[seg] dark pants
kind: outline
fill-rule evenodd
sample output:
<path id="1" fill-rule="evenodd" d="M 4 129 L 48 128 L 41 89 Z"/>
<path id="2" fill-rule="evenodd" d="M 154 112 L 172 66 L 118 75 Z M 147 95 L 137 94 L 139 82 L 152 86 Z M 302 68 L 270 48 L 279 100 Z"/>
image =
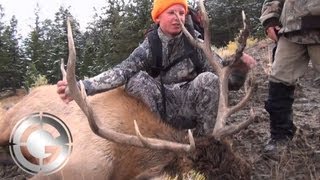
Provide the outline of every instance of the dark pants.
<path id="1" fill-rule="evenodd" d="M 269 82 L 269 95 L 267 100 L 265 104 L 265 109 L 269 112 L 270 116 L 270 126 L 271 138 L 276 139 L 291 139 L 293 136 L 295 132 L 295 127 L 293 123 L 293 112 L 292 107 L 294 100 L 294 91 L 295 87 L 293 86 L 287 86 L 281 83 L 279 83 Z"/>

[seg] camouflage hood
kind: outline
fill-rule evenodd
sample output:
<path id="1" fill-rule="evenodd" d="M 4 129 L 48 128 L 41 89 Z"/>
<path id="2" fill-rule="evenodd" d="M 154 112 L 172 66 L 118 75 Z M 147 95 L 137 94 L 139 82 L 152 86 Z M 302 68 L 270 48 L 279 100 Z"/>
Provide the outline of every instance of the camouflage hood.
<path id="1" fill-rule="evenodd" d="M 284 33 L 296 31 L 306 29 L 316 29 L 320 28 L 320 0 L 265 0 L 262 10 L 262 14 L 260 20 L 265 27 L 269 23 L 271 19 L 276 20 L 280 22 L 282 26 L 280 33 Z"/>

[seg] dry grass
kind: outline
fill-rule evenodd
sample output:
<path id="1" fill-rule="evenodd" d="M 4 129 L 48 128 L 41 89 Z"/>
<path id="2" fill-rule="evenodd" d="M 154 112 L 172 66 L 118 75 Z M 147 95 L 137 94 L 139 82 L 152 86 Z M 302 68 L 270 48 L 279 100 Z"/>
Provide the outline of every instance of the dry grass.
<path id="1" fill-rule="evenodd" d="M 47 85 L 48 83 L 48 81 L 45 75 L 38 75 L 37 77 L 36 75 L 34 82 L 31 86 L 32 88 L 37 87 L 44 85 Z"/>
<path id="2" fill-rule="evenodd" d="M 235 54 L 236 48 L 237 50 L 238 45 L 236 41 L 231 41 L 226 45 L 228 46 L 217 49 L 217 54 L 219 54 L 222 58 L 226 58 L 231 56 Z M 249 48 L 255 45 L 256 43 L 257 45 L 258 40 L 252 37 L 247 39 L 247 48 Z"/>
<path id="3" fill-rule="evenodd" d="M 202 175 L 201 174 L 194 171 L 191 171 L 183 175 L 183 180 L 206 180 L 206 178 Z M 165 176 L 167 175 L 160 177 L 156 178 L 153 178 L 153 180 L 177 180 L 180 178 L 176 177 Z"/>

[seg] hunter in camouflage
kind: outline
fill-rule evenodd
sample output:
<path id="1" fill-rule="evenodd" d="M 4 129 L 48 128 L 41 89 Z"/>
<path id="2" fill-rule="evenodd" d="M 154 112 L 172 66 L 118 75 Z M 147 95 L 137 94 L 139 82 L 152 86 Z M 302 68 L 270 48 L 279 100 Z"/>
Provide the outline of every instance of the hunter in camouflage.
<path id="1" fill-rule="evenodd" d="M 185 14 L 187 10 L 187 0 L 181 0 L 169 1 L 167 0 L 155 0 L 152 16 L 155 22 L 160 24 L 156 31 L 162 43 L 162 67 L 172 66 L 168 69 L 162 72 L 154 78 L 151 74 L 153 69 L 151 48 L 148 37 L 132 52 L 128 58 L 118 65 L 109 70 L 91 78 L 83 80 L 87 94 L 90 95 L 116 88 L 124 85 L 127 93 L 141 100 L 157 115 L 165 122 L 176 128 L 183 129 L 189 129 L 196 128 L 196 135 L 203 135 L 207 133 L 214 127 L 217 111 L 219 92 L 218 79 L 211 67 L 203 55 L 202 50 L 196 49 L 195 53 L 202 73 L 196 72 L 194 63 L 189 57 L 185 57 L 186 51 L 186 42 L 177 18 L 173 12 L 175 11 L 179 12 L 181 20 L 185 21 Z M 235 68 L 230 78 L 229 85 L 229 89 L 239 89 L 244 82 L 247 73 L 250 67 L 256 61 L 245 53 L 242 58 L 244 63 Z M 58 81 L 58 92 L 62 94 L 64 90 L 59 90 L 62 83 Z M 217 60 L 222 63 L 222 59 L 217 55 L 215 55 Z M 66 99 L 61 94 L 62 99 Z"/>
<path id="2" fill-rule="evenodd" d="M 202 66 L 203 73 L 199 74 L 195 72 L 193 63 L 188 57 L 173 66 L 167 71 L 162 73 L 156 78 L 151 77 L 147 72 L 150 72 L 152 60 L 148 38 L 146 38 L 133 52 L 128 58 L 118 65 L 113 68 L 94 77 L 89 79 L 83 80 L 88 95 L 92 95 L 99 92 L 106 91 L 124 85 L 126 90 L 129 94 L 142 100 L 155 113 L 160 116 L 164 109 L 163 104 L 164 97 L 166 103 L 166 118 L 163 120 L 175 127 L 184 129 L 193 128 L 197 125 L 197 133 L 202 134 L 210 130 L 214 125 L 214 120 L 216 116 L 219 96 L 218 79 L 208 62 L 203 56 L 200 50 L 197 51 L 199 61 Z M 184 56 L 185 52 L 183 37 L 182 33 L 173 38 L 168 38 L 158 27 L 158 33 L 162 42 L 163 60 L 163 66 L 167 66 L 178 58 Z M 235 73 L 239 71 L 234 71 L 230 78 L 229 89 L 239 89 L 244 82 L 245 78 L 245 73 Z M 164 84 L 165 92 L 163 97 L 161 91 L 160 75 Z M 215 55 L 217 60 L 223 61 L 218 55 Z"/>
<path id="3" fill-rule="evenodd" d="M 298 78 L 306 72 L 310 59 L 315 70 L 320 72 L 320 0 L 265 0 L 263 5 L 262 12 L 260 19 L 268 37 L 277 42 L 277 48 L 275 52 L 272 68 L 269 80 L 269 95 L 264 108 L 270 113 L 270 122 L 271 138 L 265 148 L 266 153 L 277 154 L 279 149 L 289 140 L 293 137 L 296 129 L 293 123 L 293 112 L 292 108 L 294 97 L 295 84 Z"/>
<path id="4" fill-rule="evenodd" d="M 319 29 L 320 23 L 320 0 L 265 0 L 262 10 L 260 20 L 262 24 L 266 29 L 272 26 L 280 26 L 279 34 L 284 34 L 290 41 L 301 44 L 320 44 L 320 33 Z"/>

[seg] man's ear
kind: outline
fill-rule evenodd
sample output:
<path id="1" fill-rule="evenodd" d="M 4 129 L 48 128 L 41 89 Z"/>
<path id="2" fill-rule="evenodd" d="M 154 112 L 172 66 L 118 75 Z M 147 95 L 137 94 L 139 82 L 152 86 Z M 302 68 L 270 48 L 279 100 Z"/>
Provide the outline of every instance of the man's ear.
<path id="1" fill-rule="evenodd" d="M 154 22 L 157 24 L 159 24 L 160 23 L 160 19 L 161 18 L 157 17 Z"/>

